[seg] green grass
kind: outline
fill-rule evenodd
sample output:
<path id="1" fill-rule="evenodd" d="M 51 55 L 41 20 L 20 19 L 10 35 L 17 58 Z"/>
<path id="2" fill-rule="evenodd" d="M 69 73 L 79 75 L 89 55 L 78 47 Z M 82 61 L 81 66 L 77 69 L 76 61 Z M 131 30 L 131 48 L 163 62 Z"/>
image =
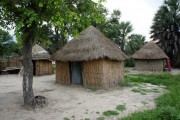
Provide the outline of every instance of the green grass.
<path id="1" fill-rule="evenodd" d="M 126 106 L 123 104 L 122 106 L 121 104 L 116 106 L 116 110 L 121 111 L 121 112 L 125 110 L 126 110 Z"/>
<path id="2" fill-rule="evenodd" d="M 146 95 L 147 90 L 142 88 L 136 87 L 138 88 L 133 88 L 132 91 L 140 93 L 143 95 Z"/>
<path id="3" fill-rule="evenodd" d="M 87 87 L 87 88 L 94 92 L 98 90 L 99 89 L 95 86 L 91 86 Z"/>
<path id="4" fill-rule="evenodd" d="M 89 118 L 85 118 L 84 120 L 91 120 Z"/>
<path id="5" fill-rule="evenodd" d="M 71 120 L 69 118 L 65 117 L 64 120 Z"/>
<path id="6" fill-rule="evenodd" d="M 96 114 L 100 114 L 99 110 L 98 112 L 97 110 Z"/>
<path id="7" fill-rule="evenodd" d="M 52 64 L 53 73 L 57 72 L 56 71 L 56 64 Z"/>
<path id="8" fill-rule="evenodd" d="M 169 92 L 168 92 L 156 99 L 156 103 L 157 107 L 155 109 L 147 110 L 143 112 L 138 112 L 134 113 L 127 117 L 120 119 L 123 120 L 180 120 L 180 75 L 176 75 L 174 76 L 170 74 L 166 73 L 162 74 L 156 75 L 142 75 L 144 74 L 136 75 L 127 75 L 125 78 L 125 80 L 122 84 L 125 86 L 131 86 L 133 82 L 134 83 L 138 84 L 139 83 L 150 83 L 156 85 L 164 85 Z"/>
<path id="9" fill-rule="evenodd" d="M 105 120 L 105 117 L 100 117 L 98 118 L 96 119 L 98 120 Z"/>
<path id="10" fill-rule="evenodd" d="M 108 116 L 112 116 L 119 115 L 119 113 L 115 110 L 110 110 L 103 112 L 103 115 Z"/>

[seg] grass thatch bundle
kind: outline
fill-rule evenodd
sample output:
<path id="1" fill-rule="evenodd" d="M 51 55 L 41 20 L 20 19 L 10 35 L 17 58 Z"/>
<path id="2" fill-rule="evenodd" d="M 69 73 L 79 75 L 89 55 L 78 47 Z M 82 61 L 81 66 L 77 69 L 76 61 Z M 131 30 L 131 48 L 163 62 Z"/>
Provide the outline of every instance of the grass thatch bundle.
<path id="1" fill-rule="evenodd" d="M 152 41 L 150 42 L 149 42 L 142 47 L 142 48 L 135 52 L 135 53 L 132 57 L 132 58 L 137 59 L 147 59 L 145 60 L 152 59 L 168 59 L 168 57 L 161 48 Z"/>
<path id="2" fill-rule="evenodd" d="M 53 58 L 54 60 L 67 61 L 83 61 L 94 60 L 98 59 L 107 58 L 113 60 L 125 60 L 127 57 L 116 44 L 115 44 L 99 31 L 99 30 L 92 26 L 89 27 L 80 33 L 80 37 L 78 39 L 74 39 L 72 40 L 68 43 L 60 50 L 56 53 L 55 54 Z"/>

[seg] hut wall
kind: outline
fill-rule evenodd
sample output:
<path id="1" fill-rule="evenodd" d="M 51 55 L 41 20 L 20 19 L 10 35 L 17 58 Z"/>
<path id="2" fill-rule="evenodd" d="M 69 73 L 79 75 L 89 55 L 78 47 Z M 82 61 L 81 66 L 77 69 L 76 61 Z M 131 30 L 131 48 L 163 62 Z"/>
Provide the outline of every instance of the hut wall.
<path id="1" fill-rule="evenodd" d="M 163 71 L 164 66 L 163 61 L 164 60 L 135 60 L 135 69 L 141 71 Z"/>
<path id="2" fill-rule="evenodd" d="M 103 86 L 103 80 L 104 78 L 103 74 L 104 76 L 103 69 L 103 60 L 94 60 L 90 61 L 87 61 L 83 62 L 83 85 L 86 86 L 99 86 L 99 87 Z"/>
<path id="3" fill-rule="evenodd" d="M 35 71 L 35 75 L 38 76 L 45 75 L 49 75 L 53 73 L 52 68 L 52 61 L 46 60 L 36 60 L 35 63 L 36 68 Z"/>
<path id="4" fill-rule="evenodd" d="M 110 87 L 114 86 L 119 84 L 120 81 L 124 79 L 124 61 L 117 61 L 103 60 L 103 71 L 104 75 L 103 86 L 107 88 Z"/>
<path id="5" fill-rule="evenodd" d="M 84 86 L 93 86 L 107 88 L 118 84 L 120 80 L 122 80 L 124 77 L 124 63 L 123 61 L 119 61 L 101 60 L 94 60 L 92 61 L 88 61 L 83 63 L 83 80 Z"/>
<path id="6" fill-rule="evenodd" d="M 69 62 L 66 62 L 56 61 L 56 81 L 57 83 L 66 84 L 66 85 L 70 84 L 70 75 Z"/>

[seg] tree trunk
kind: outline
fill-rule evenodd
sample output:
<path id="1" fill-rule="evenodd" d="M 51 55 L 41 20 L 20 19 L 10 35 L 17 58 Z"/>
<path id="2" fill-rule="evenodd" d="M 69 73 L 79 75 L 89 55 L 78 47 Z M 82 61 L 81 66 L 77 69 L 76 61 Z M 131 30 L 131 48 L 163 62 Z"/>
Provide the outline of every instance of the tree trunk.
<path id="1" fill-rule="evenodd" d="M 34 35 L 32 34 L 30 35 L 31 32 L 29 31 L 30 33 L 27 34 L 23 42 L 23 64 L 24 68 L 23 79 L 23 90 L 24 104 L 30 106 L 32 105 L 32 102 L 34 98 L 33 87 L 32 89 L 33 81 L 33 70 L 32 55 L 32 45 L 33 37 Z"/>

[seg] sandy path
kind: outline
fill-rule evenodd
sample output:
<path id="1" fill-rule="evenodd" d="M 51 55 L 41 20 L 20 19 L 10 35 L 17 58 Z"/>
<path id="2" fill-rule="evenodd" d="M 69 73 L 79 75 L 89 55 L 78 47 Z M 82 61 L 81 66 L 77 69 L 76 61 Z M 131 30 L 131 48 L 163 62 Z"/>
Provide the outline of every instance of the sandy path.
<path id="1" fill-rule="evenodd" d="M 46 76 L 38 77 L 34 77 L 34 93 L 37 95 L 42 95 L 47 97 L 49 102 L 48 106 L 42 109 L 30 110 L 25 109 L 22 105 L 23 104 L 22 89 L 22 77 L 18 77 L 17 75 L 0 75 L 0 120 L 63 120 L 66 116 L 72 120 L 79 120 L 87 118 L 91 120 L 96 120 L 96 118 L 100 117 L 104 111 L 109 110 L 115 110 L 115 107 L 119 104 L 126 104 L 127 109 L 114 119 L 113 117 L 106 118 L 107 120 L 111 120 L 111 119 L 115 120 L 120 117 L 125 116 L 135 111 L 141 111 L 145 109 L 149 109 L 155 107 L 154 99 L 163 93 L 164 90 L 160 87 L 152 85 L 148 85 L 152 88 L 156 88 L 160 92 L 151 92 L 146 95 L 141 95 L 143 94 L 133 92 L 131 87 L 121 87 L 108 90 L 102 90 L 92 91 L 81 86 L 66 86 L 55 84 L 55 75 Z M 101 114 L 97 114 L 98 111 Z"/>

